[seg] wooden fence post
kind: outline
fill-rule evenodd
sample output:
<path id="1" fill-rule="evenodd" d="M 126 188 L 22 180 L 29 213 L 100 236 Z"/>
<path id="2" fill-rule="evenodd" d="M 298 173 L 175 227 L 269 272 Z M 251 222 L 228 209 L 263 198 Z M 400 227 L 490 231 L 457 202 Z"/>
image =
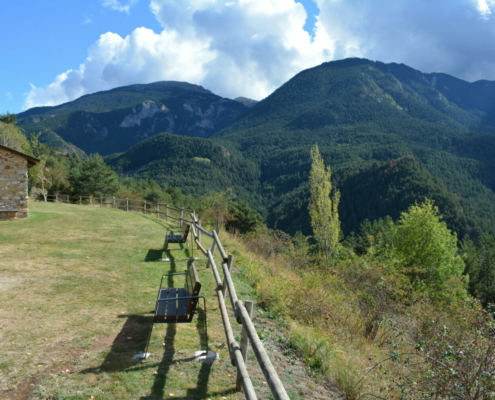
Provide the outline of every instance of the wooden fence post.
<path id="1" fill-rule="evenodd" d="M 114 195 L 113 200 L 112 208 L 114 209 L 116 206 L 116 199 Z"/>
<path id="2" fill-rule="evenodd" d="M 199 229 L 197 229 L 198 233 L 198 240 L 201 245 L 201 230 Z M 198 225 L 200 228 L 201 226 L 201 220 L 198 220 L 197 226 Z"/>
<path id="3" fill-rule="evenodd" d="M 244 323 L 243 325 L 241 335 L 241 339 L 240 343 L 241 353 L 246 365 L 247 362 L 248 336 L 246 330 Z M 236 389 L 241 392 L 243 388 L 242 381 L 242 376 L 237 368 L 237 372 Z M 245 307 L 248 312 L 250 318 L 252 321 L 253 302 L 251 301 L 245 301 Z"/>
<path id="4" fill-rule="evenodd" d="M 91 194 L 89 197 L 89 203 L 91 207 L 92 205 L 92 200 L 93 196 Z"/>
<path id="5" fill-rule="evenodd" d="M 228 259 L 227 266 L 228 271 L 230 272 L 232 267 L 233 261 L 233 257 L 232 255 L 228 255 Z M 222 290 L 224 297 L 227 290 L 227 281 L 226 277 L 224 277 L 223 286 Z"/>
<path id="6" fill-rule="evenodd" d="M 79 205 L 83 204 L 82 203 L 82 196 L 79 196 Z"/>
<path id="7" fill-rule="evenodd" d="M 146 212 L 147 202 L 148 201 L 144 200 L 143 209 L 143 214 L 146 215 Z"/>
<path id="8" fill-rule="evenodd" d="M 158 202 L 156 205 L 156 215 L 158 219 L 160 216 L 160 205 Z"/>
<path id="9" fill-rule="evenodd" d="M 165 218 L 166 222 L 168 222 L 168 218 L 169 212 L 168 204 L 166 204 L 166 213 Z"/>
<path id="10" fill-rule="evenodd" d="M 181 210 L 180 219 L 180 224 L 181 228 L 183 226 L 183 222 L 184 210 Z"/>
<path id="11" fill-rule="evenodd" d="M 212 247 L 211 247 L 210 251 L 212 255 L 213 258 L 214 254 L 216 247 L 216 241 L 213 239 Z M 206 265 L 206 269 L 208 269 L 211 265 L 210 261 L 209 259 Z"/>
<path id="12" fill-rule="evenodd" d="M 129 200 L 130 199 L 126 198 L 126 209 L 125 209 L 128 213 L 129 209 Z"/>
<path id="13" fill-rule="evenodd" d="M 102 207 L 102 197 L 101 195 L 99 199 L 100 207 Z"/>

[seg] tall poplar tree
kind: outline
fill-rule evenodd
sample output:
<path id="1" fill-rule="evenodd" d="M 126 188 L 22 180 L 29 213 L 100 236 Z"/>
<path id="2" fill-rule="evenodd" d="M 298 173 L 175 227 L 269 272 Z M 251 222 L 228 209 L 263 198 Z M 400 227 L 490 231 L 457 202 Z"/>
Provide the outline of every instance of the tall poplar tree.
<path id="1" fill-rule="evenodd" d="M 331 171 L 330 167 L 326 167 L 320 153 L 318 146 L 314 145 L 310 152 L 312 163 L 309 182 L 310 184 L 310 194 L 309 211 L 314 237 L 320 247 L 321 251 L 328 257 L 337 249 L 339 240 L 340 230 L 340 223 L 338 211 L 338 207 L 340 199 L 340 192 L 335 189 L 331 198 L 332 185 L 331 182 Z"/>

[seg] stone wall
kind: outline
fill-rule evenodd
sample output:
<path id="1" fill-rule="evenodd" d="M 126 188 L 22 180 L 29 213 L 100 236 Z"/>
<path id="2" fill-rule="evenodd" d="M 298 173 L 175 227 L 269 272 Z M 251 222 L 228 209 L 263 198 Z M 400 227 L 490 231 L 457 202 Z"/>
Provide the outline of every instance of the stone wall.
<path id="1" fill-rule="evenodd" d="M 23 218 L 28 217 L 28 163 L 27 159 L 21 156 L 0 148 L 0 211 L 6 211 L 17 210 L 17 218 Z"/>

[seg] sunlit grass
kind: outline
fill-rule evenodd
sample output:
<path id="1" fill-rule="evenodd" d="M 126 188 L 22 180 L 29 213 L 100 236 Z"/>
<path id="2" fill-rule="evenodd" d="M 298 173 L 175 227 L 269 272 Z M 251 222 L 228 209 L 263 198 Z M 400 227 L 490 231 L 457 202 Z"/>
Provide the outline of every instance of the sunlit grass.
<path id="1" fill-rule="evenodd" d="M 226 399 L 242 398 L 235 391 L 235 368 L 231 366 L 218 310 L 211 271 L 205 269 L 206 261 L 191 244 L 170 252 L 173 262 L 156 261 L 170 256 L 162 251 L 165 234 L 171 226 L 164 221 L 150 216 L 94 207 L 61 204 L 31 203 L 31 216 L 26 219 L 1 222 L 0 227 L 0 352 L 0 397 L 9 397 L 31 388 L 35 399 L 124 399 L 148 399 L 164 397 Z M 213 365 L 194 361 L 194 353 L 204 346 L 204 310 L 200 311 L 191 324 L 158 324 L 154 326 L 149 350 L 153 357 L 143 361 L 134 360 L 133 356 L 144 349 L 151 326 L 151 316 L 161 275 L 170 271 L 184 271 L 189 256 L 200 257 L 196 263 L 203 286 L 201 294 L 207 296 L 210 348 L 220 354 L 220 360 Z M 184 277 L 178 277 L 173 285 L 182 286 Z"/>

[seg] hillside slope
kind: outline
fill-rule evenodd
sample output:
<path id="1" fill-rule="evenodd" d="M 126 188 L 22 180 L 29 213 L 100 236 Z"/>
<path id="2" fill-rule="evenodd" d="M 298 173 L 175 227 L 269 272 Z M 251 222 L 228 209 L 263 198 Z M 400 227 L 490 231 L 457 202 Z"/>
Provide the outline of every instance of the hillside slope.
<path id="1" fill-rule="evenodd" d="M 214 139 L 225 146 L 238 150 L 247 158 L 260 166 L 262 191 L 268 211 L 277 214 L 271 223 L 291 232 L 301 228 L 308 234 L 307 223 L 281 223 L 281 219 L 295 221 L 288 216 L 297 212 L 298 218 L 307 222 L 308 216 L 302 200 L 308 193 L 305 187 L 309 173 L 309 148 L 317 142 L 326 161 L 333 168 L 335 181 L 344 188 L 349 173 L 375 161 L 380 162 L 412 156 L 451 194 L 466 200 L 480 218 L 495 222 L 495 160 L 492 155 L 495 151 L 494 123 L 490 113 L 495 102 L 495 82 L 477 82 L 471 84 L 443 74 L 425 74 L 403 65 L 381 63 L 357 58 L 323 64 L 301 72 L 254 107 L 246 116 L 214 135 Z M 343 220 L 343 229 L 347 232 L 358 223 L 359 218 L 350 215 Z M 473 227 L 465 226 L 461 231 L 468 231 Z M 289 210 L 299 204 L 299 211 Z"/>
<path id="2" fill-rule="evenodd" d="M 161 133 L 141 142 L 124 153 L 107 157 L 106 162 L 116 170 L 124 174 L 143 179 L 150 179 L 175 187 L 180 187 L 185 194 L 194 195 L 200 195 L 213 191 L 223 191 L 230 187 L 242 200 L 247 200 L 255 207 L 262 210 L 263 206 L 259 188 L 259 168 L 253 163 L 246 160 L 236 152 L 229 151 L 225 147 L 206 139 L 185 137 L 167 133 Z"/>
<path id="3" fill-rule="evenodd" d="M 124 151 L 140 141 L 160 132 L 170 132 L 186 136 L 207 137 L 230 124 L 250 108 L 237 101 L 222 98 L 199 86 L 181 82 L 170 81 L 141 85 L 133 85 L 87 95 L 68 103 L 53 107 L 39 107 L 28 110 L 18 115 L 18 125 L 27 133 L 33 132 L 41 135 L 39 139 L 53 146 L 64 147 L 63 141 L 73 144 L 88 153 L 97 152 L 104 155 Z"/>
<path id="4" fill-rule="evenodd" d="M 379 167 L 392 160 L 412 157 L 422 168 L 406 168 L 411 180 L 426 180 L 429 190 L 421 189 L 422 195 L 397 194 L 384 185 L 376 195 L 391 207 L 377 206 L 378 211 L 369 213 L 377 218 L 390 214 L 397 215 L 420 197 L 434 197 L 441 192 L 450 199 L 443 204 L 456 204 L 456 213 L 442 208 L 443 215 L 452 215 L 450 227 L 461 232 L 495 231 L 495 82 L 483 81 L 469 83 L 445 74 L 426 74 L 401 64 L 388 64 L 361 59 L 348 59 L 324 64 L 301 72 L 259 103 L 224 99 L 199 86 L 176 82 L 160 82 L 148 85 L 135 85 L 90 95 L 60 106 L 33 109 L 19 115 L 19 123 L 23 129 L 42 133 L 42 140 L 63 143 L 69 142 L 87 152 L 124 153 L 108 157 L 108 161 L 117 171 L 179 187 L 188 194 L 201 195 L 208 191 L 222 191 L 232 187 L 240 200 L 246 200 L 266 217 L 270 225 L 294 233 L 298 230 L 310 235 L 307 207 L 310 147 L 317 143 L 327 164 L 332 167 L 334 183 L 342 190 L 343 199 L 353 189 L 350 184 L 356 171 L 368 170 L 362 177 L 381 173 L 380 168 L 369 170 L 376 162 Z M 367 208 L 365 196 L 360 196 L 354 210 L 346 210 L 342 203 L 342 226 L 345 233 L 356 230 L 363 218 L 362 208 Z M 152 139 L 159 132 L 176 133 Z M 396 192 L 404 190 L 395 184 Z"/>

